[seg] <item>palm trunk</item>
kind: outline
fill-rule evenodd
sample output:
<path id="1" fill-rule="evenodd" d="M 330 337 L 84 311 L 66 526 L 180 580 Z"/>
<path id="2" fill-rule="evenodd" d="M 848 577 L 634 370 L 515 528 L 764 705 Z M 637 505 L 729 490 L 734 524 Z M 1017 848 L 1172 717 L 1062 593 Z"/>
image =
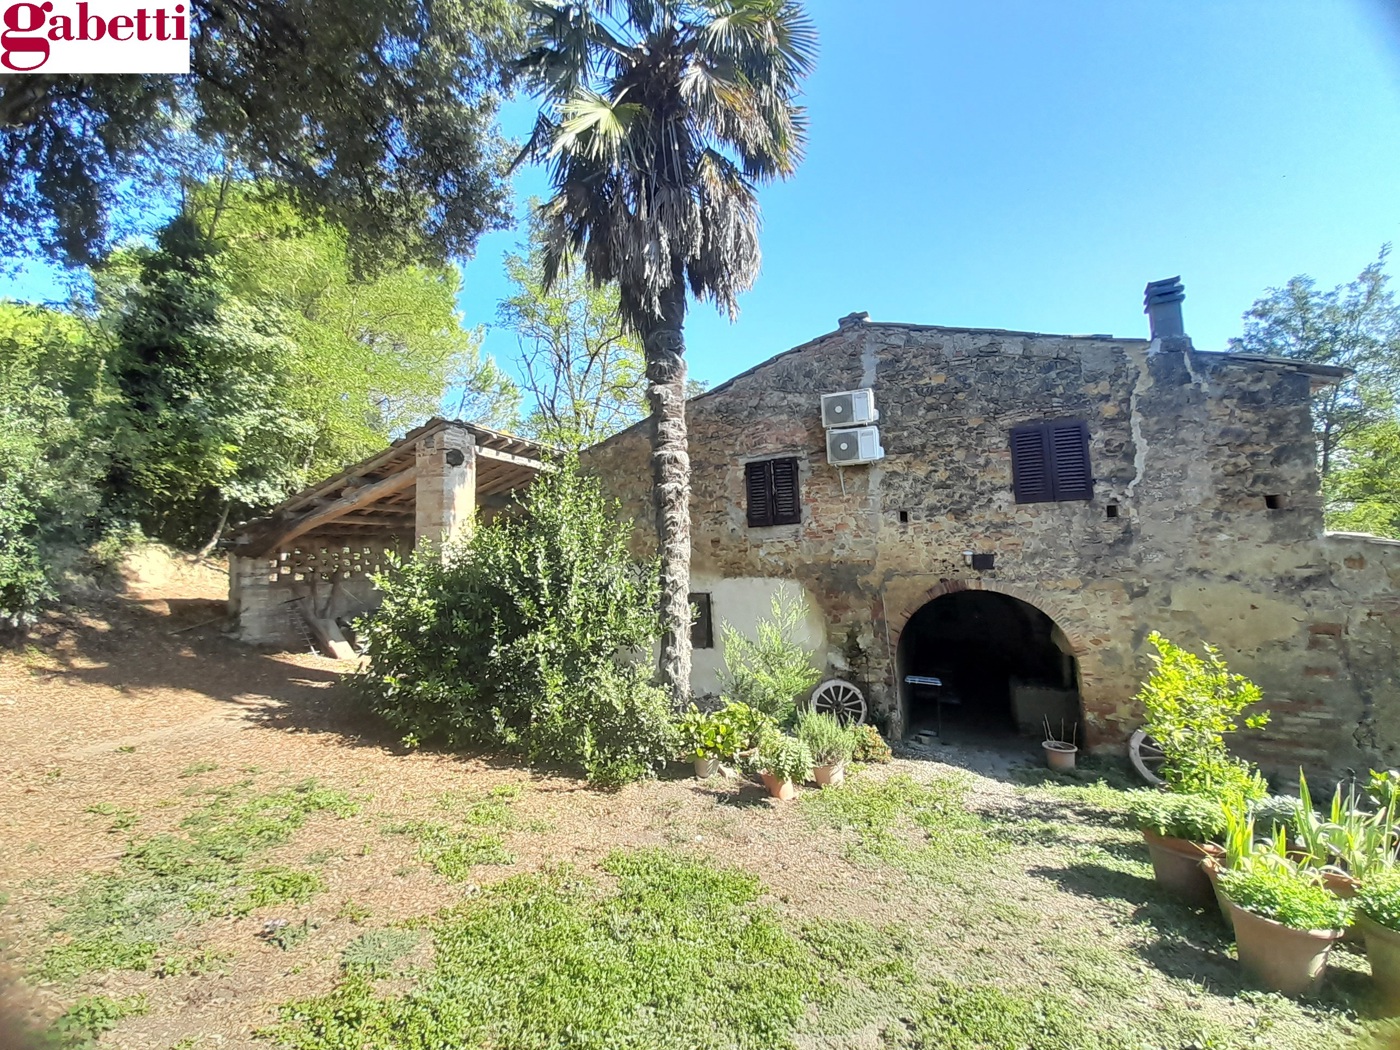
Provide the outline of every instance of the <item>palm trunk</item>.
<path id="1" fill-rule="evenodd" d="M 645 335 L 645 362 L 653 426 L 652 455 L 655 509 L 660 561 L 660 617 L 662 632 L 659 660 L 661 684 L 678 710 L 690 699 L 691 644 L 690 635 L 691 612 L 689 602 L 691 541 L 689 505 L 690 473 L 685 413 L 686 371 L 683 330 L 685 303 L 684 286 L 679 284 L 663 298 L 660 323 Z"/>

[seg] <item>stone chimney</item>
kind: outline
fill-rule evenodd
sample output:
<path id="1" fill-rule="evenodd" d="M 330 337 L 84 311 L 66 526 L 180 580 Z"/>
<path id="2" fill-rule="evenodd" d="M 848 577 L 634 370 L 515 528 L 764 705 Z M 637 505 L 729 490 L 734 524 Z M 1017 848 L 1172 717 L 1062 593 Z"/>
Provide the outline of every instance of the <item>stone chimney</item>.
<path id="1" fill-rule="evenodd" d="M 862 311 L 853 312 L 842 317 L 838 320 L 838 328 L 845 328 L 852 325 L 868 323 L 870 316 L 868 312 Z"/>
<path id="2" fill-rule="evenodd" d="M 1181 303 L 1184 299 L 1184 287 L 1179 276 L 1147 283 L 1144 295 L 1145 313 L 1149 316 L 1151 336 L 1153 340 L 1185 337 Z"/>

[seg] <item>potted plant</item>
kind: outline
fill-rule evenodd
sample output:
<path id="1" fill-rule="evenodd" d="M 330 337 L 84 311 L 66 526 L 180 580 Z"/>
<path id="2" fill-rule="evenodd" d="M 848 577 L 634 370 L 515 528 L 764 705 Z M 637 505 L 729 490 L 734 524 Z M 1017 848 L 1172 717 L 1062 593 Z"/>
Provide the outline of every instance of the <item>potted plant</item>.
<path id="1" fill-rule="evenodd" d="M 854 749 L 854 736 L 848 727 L 843 725 L 833 716 L 812 711 L 799 713 L 797 725 L 797 736 L 809 749 L 813 764 L 813 777 L 819 786 L 833 786 L 843 784 L 845 763 L 850 760 Z"/>
<path id="2" fill-rule="evenodd" d="M 1212 796 L 1144 790 L 1135 792 L 1130 804 L 1132 815 L 1146 842 L 1157 882 L 1170 891 L 1194 904 L 1207 907 L 1214 898 L 1214 890 L 1201 862 L 1208 857 L 1217 857 L 1224 852 L 1214 842 L 1223 836 L 1226 830 L 1226 814 L 1220 800 Z"/>
<path id="3" fill-rule="evenodd" d="M 1330 809 L 1325 817 L 1314 809 L 1306 778 L 1300 773 L 1299 789 L 1300 801 L 1290 828 L 1294 852 L 1305 864 L 1317 868 L 1326 887 L 1342 899 L 1354 897 L 1362 883 L 1373 875 L 1389 870 L 1396 865 L 1396 799 L 1390 775 L 1372 771 L 1370 804 L 1378 808 L 1368 809 L 1354 783 L 1346 790 L 1339 784 L 1335 790 Z M 1361 938 L 1360 930 L 1349 929 L 1345 939 L 1355 941 Z"/>
<path id="4" fill-rule="evenodd" d="M 693 761 L 695 776 L 703 780 L 718 773 L 721 760 L 732 759 L 737 750 L 737 736 L 733 726 L 721 716 L 721 712 L 702 712 L 693 703 L 677 721 L 677 734 L 682 757 Z"/>
<path id="5" fill-rule="evenodd" d="M 1042 743 L 1049 767 L 1055 772 L 1067 772 L 1075 769 L 1077 750 L 1077 723 L 1071 726 L 1071 741 L 1063 741 L 1064 726 L 1062 721 L 1058 737 L 1051 729 L 1048 717 L 1044 717 L 1045 738 Z"/>
<path id="6" fill-rule="evenodd" d="M 773 797 L 785 801 L 792 799 L 796 793 L 796 784 L 802 782 L 810 775 L 812 767 L 812 756 L 805 743 L 788 735 L 774 731 L 765 735 L 759 747 L 755 762 L 765 785 Z"/>
<path id="7" fill-rule="evenodd" d="M 1350 903 L 1334 895 L 1323 884 L 1317 870 L 1300 867 L 1273 853 L 1254 857 L 1239 867 L 1222 872 L 1218 881 L 1230 905 L 1239 959 L 1247 971 L 1265 987 L 1296 996 L 1315 990 L 1325 970 L 1328 954 L 1349 921 Z"/>
<path id="8" fill-rule="evenodd" d="M 1377 873 L 1363 882 L 1354 899 L 1356 923 L 1364 939 L 1374 982 L 1386 1006 L 1392 1011 L 1400 1002 L 1400 872 L 1392 869 Z"/>
<path id="9" fill-rule="evenodd" d="M 860 723 L 848 727 L 853 739 L 853 761 L 860 763 L 886 764 L 892 760 L 892 751 L 875 725 Z"/>
<path id="10" fill-rule="evenodd" d="M 715 716 L 732 730 L 735 750 L 725 757 L 741 767 L 751 766 L 759 745 L 765 734 L 776 731 L 776 724 L 771 718 L 747 704 L 730 698 Z"/>

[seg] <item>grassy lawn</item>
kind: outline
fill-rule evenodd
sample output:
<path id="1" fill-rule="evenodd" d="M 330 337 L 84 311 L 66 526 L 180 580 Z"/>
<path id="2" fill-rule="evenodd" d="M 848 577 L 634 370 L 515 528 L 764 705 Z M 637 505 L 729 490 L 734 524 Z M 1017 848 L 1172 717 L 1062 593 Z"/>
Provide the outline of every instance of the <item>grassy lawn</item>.
<path id="1" fill-rule="evenodd" d="M 11 1017 L 38 1033 L 43 1050 L 482 1050 L 916 1047 L 964 1050 L 1267 1048 L 1326 1050 L 1360 1045 L 1375 1030 L 1366 958 L 1349 946 L 1337 951 L 1321 994 L 1301 1001 L 1255 990 L 1240 972 L 1218 916 L 1179 904 L 1157 890 L 1140 836 L 1126 825 L 1122 768 L 1112 759 L 1065 779 L 1038 767 L 992 775 L 911 757 L 858 771 L 845 786 L 777 804 L 757 785 L 677 776 L 609 792 L 509 761 L 404 750 L 345 704 L 339 665 L 315 656 L 256 654 L 199 631 L 171 634 L 169 614 L 123 609 L 57 630 L 32 652 L 0 656 L 0 693 L 10 748 L 0 789 L 0 931 L 10 988 L 0 987 L 0 1049 Z"/>
<path id="2" fill-rule="evenodd" d="M 613 795 L 587 791 L 588 808 L 617 814 L 616 828 L 589 817 L 591 853 L 569 855 L 579 796 L 562 805 L 518 778 L 383 802 L 358 784 L 225 772 L 208 760 L 186 766 L 148 812 L 90 802 L 85 817 L 125 843 L 114 864 L 76 876 L 36 878 L 21 887 L 15 951 L 30 983 L 67 1005 L 45 1033 L 45 1047 L 131 1046 L 171 1050 L 236 1045 L 312 1050 L 453 1047 L 689 1048 L 768 1047 L 1108 1048 L 1345 1047 L 1369 1030 L 1365 957 L 1340 951 L 1322 996 L 1301 1002 L 1251 989 L 1237 969 L 1218 917 L 1180 905 L 1157 892 L 1139 836 L 1124 825 L 1121 790 L 1091 774 L 1070 780 L 1027 769 L 1014 784 L 923 761 L 862 770 L 844 788 L 805 792 L 795 804 L 776 804 L 734 781 L 662 780 Z M 240 1026 L 233 1040 L 191 1026 L 188 1006 L 204 985 L 227 989 Z M 336 871 L 358 868 L 358 896 L 332 893 Z"/>

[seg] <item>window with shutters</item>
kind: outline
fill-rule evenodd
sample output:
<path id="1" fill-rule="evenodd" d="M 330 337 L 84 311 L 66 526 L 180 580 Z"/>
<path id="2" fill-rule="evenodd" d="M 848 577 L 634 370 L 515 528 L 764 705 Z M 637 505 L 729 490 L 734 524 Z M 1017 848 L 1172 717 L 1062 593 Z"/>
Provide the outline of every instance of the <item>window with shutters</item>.
<path id="1" fill-rule="evenodd" d="M 797 524 L 801 522 L 801 511 L 798 474 L 798 460 L 793 457 L 747 463 L 745 469 L 747 512 L 747 524 L 752 527 Z"/>
<path id="2" fill-rule="evenodd" d="M 693 592 L 688 594 L 693 616 L 691 628 L 691 644 L 693 649 L 706 649 L 713 648 L 713 630 L 711 594 L 704 592 Z"/>
<path id="3" fill-rule="evenodd" d="M 1021 425 L 1011 429 L 1011 444 L 1014 497 L 1017 503 L 1087 500 L 1092 498 L 1093 479 L 1090 467 L 1087 425 L 1081 421 L 1055 421 Z"/>

